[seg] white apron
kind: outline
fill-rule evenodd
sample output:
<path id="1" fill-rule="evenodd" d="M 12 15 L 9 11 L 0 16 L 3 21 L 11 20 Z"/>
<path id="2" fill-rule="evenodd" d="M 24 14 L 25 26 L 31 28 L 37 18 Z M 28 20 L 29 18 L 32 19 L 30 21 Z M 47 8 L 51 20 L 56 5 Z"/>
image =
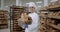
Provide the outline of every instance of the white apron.
<path id="1" fill-rule="evenodd" d="M 25 32 L 38 32 L 38 22 L 39 18 L 37 13 L 33 12 L 35 13 L 30 13 L 29 15 L 32 19 L 32 24 L 27 26 L 29 27 L 25 29 Z"/>

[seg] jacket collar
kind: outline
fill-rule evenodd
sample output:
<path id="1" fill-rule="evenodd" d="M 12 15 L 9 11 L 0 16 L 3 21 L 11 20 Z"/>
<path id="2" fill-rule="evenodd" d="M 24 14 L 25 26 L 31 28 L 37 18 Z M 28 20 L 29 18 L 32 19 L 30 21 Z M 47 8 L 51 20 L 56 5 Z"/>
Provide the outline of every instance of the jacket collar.
<path id="1" fill-rule="evenodd" d="M 36 13 L 34 12 L 32 13 L 30 14 L 32 14 Z"/>

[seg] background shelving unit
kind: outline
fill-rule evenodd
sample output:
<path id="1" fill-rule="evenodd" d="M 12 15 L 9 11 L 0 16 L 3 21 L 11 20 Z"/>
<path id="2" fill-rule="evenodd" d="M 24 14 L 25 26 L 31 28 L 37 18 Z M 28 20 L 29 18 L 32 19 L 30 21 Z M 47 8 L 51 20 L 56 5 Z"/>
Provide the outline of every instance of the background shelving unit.
<path id="1" fill-rule="evenodd" d="M 48 25 L 50 23 L 57 26 L 57 27 L 60 27 L 59 23 L 60 24 L 60 4 L 48 5 L 49 6 L 44 7 L 40 10 L 40 17 L 42 18 L 40 19 L 41 26 L 40 27 L 41 27 L 40 29 L 41 32 L 60 32 L 60 30 L 54 27 Z M 45 23 L 48 23 L 48 24 Z M 42 27 L 41 27 L 42 26 Z"/>
<path id="2" fill-rule="evenodd" d="M 4 10 L 0 10 L 0 29 L 3 29 L 8 28 L 8 19 L 9 21 L 8 15 L 8 11 Z"/>

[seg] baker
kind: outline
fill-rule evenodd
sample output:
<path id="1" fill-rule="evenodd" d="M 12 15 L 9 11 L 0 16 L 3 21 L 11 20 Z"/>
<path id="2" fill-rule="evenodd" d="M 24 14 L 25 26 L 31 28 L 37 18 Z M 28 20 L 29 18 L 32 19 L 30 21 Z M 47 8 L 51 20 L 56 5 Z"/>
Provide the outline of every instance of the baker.
<path id="1" fill-rule="evenodd" d="M 39 22 L 38 24 L 39 18 L 39 17 L 37 13 L 35 12 L 36 8 L 36 6 L 34 2 L 30 2 L 29 5 L 29 12 L 30 12 L 32 13 L 28 14 L 32 19 L 32 22 L 29 26 L 28 24 L 28 28 L 25 28 L 25 32 L 38 32 L 38 26 Z"/>

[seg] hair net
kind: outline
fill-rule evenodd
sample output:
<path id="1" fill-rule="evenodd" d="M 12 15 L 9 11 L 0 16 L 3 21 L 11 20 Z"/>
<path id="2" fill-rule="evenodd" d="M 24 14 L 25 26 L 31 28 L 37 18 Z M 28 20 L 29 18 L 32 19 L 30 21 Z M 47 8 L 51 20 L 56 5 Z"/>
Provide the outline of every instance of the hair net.
<path id="1" fill-rule="evenodd" d="M 29 5 L 29 7 L 35 7 L 36 9 L 36 6 L 34 2 L 30 2 Z"/>

